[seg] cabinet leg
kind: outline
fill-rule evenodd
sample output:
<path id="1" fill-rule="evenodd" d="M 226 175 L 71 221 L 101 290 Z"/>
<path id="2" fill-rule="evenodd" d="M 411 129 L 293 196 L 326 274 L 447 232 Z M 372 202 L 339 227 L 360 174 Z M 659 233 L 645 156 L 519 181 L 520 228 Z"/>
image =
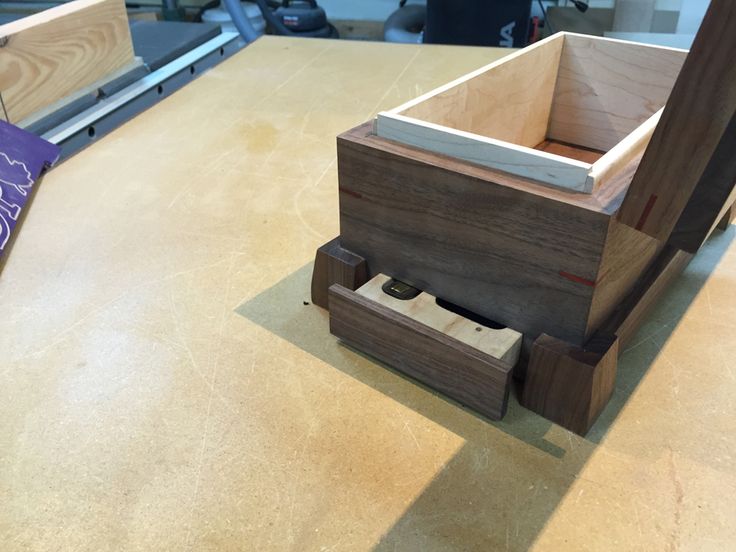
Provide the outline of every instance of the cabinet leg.
<path id="1" fill-rule="evenodd" d="M 317 249 L 312 277 L 311 290 L 312 303 L 328 310 L 328 290 L 331 285 L 338 284 L 353 291 L 368 281 L 367 263 L 362 257 L 342 248 L 339 236 Z"/>
<path id="2" fill-rule="evenodd" d="M 618 352 L 618 337 L 601 337 L 593 339 L 583 348 L 576 347 L 543 333 L 533 344 L 522 395 L 521 405 L 580 435 L 585 435 L 608 402 L 613 391 L 616 373 Z"/>

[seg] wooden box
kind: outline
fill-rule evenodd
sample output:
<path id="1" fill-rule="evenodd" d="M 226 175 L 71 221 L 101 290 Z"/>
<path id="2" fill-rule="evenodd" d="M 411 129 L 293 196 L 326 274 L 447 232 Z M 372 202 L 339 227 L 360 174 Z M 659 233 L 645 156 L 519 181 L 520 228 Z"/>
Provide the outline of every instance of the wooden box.
<path id="1" fill-rule="evenodd" d="M 666 244 L 617 222 L 615 216 L 685 57 L 684 51 L 566 33 L 560 33 L 388 112 L 380 113 L 374 123 L 357 127 L 338 137 L 341 245 L 366 260 L 369 276 L 382 272 L 524 333 L 526 348 L 543 333 L 580 347 L 599 328 Z"/>
<path id="2" fill-rule="evenodd" d="M 312 296 L 323 305 L 331 282 L 356 287 L 377 274 L 387 275 L 523 334 L 521 357 L 514 374 L 525 380 L 521 404 L 581 434 L 586 432 L 613 393 L 617 358 L 649 309 L 686 264 L 736 200 L 736 66 L 731 58 L 736 44 L 736 9 L 730 0 L 713 0 L 687 59 L 683 51 L 565 33 L 553 37 L 463 77 L 337 137 L 341 235 L 318 251 L 313 280 L 318 292 Z M 467 395 L 461 375 L 447 376 L 424 373 L 425 381 L 457 399 Z M 376 309 L 364 300 L 343 294 L 352 320 L 372 317 Z M 361 347 L 369 352 L 386 343 L 371 324 L 363 322 Z M 352 323 L 334 332 L 358 343 Z M 413 360 L 398 347 L 391 364 Z M 489 377 L 489 388 L 498 399 L 501 379 Z"/>
<path id="3" fill-rule="evenodd" d="M 390 111 L 380 113 L 374 123 L 377 136 L 469 161 L 562 188 L 589 193 L 603 184 L 621 167 L 643 152 L 651 136 L 686 56 L 686 51 L 568 33 L 560 33 L 475 71 Z"/>

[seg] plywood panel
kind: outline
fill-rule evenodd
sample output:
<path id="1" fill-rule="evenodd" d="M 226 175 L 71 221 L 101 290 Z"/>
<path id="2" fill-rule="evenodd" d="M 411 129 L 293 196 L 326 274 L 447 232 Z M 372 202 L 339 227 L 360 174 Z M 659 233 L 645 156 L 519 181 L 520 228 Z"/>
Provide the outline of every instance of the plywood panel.
<path id="1" fill-rule="evenodd" d="M 549 138 L 605 151 L 610 149 L 664 106 L 686 56 L 686 51 L 566 33 L 561 56 L 548 133 Z"/>
<path id="2" fill-rule="evenodd" d="M 523 147 L 424 121 L 390 113 L 380 113 L 376 121 L 376 133 L 382 137 L 445 155 L 476 163 L 573 191 L 590 192 L 594 184 L 589 178 L 590 164 L 530 148 Z"/>
<path id="3" fill-rule="evenodd" d="M 464 131 L 482 135 L 528 147 L 533 147 L 545 138 L 563 39 L 563 35 L 557 35 L 525 49 L 517 55 L 509 56 L 474 73 L 472 78 L 466 78 L 425 96 L 408 106 L 399 107 L 396 112 L 406 116 Z"/>
<path id="4" fill-rule="evenodd" d="M 76 92 L 133 63 L 134 57 L 124 0 L 76 0 L 0 27 L 0 38 L 6 42 L 0 50 L 0 88 L 10 122 L 19 122 L 35 112 Z"/>
<path id="5" fill-rule="evenodd" d="M 608 319 L 621 302 L 630 292 L 642 275 L 664 247 L 663 243 L 616 221 L 612 220 L 609 228 L 588 320 L 587 334 L 591 335 Z"/>

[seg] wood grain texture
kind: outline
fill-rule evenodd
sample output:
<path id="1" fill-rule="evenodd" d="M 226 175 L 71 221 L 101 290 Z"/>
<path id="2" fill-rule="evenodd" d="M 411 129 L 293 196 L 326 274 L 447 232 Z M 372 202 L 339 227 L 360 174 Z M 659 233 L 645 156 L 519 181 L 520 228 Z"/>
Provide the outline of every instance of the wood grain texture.
<path id="1" fill-rule="evenodd" d="M 314 304 L 328 310 L 328 290 L 331 285 L 338 284 L 350 290 L 354 290 L 363 285 L 368 280 L 366 263 L 363 258 L 341 247 L 340 237 L 338 236 L 318 249 L 315 256 L 311 285 L 311 297 Z"/>
<path id="2" fill-rule="evenodd" d="M 133 50 L 125 7 L 123 0 L 77 0 L 1 26 L 0 37 L 7 42 L 0 49 L 0 89 L 11 122 L 19 122 L 39 110 L 72 94 L 79 89 L 90 85 L 134 62 Z"/>
<path id="3" fill-rule="evenodd" d="M 673 246 L 692 253 L 696 252 L 736 198 L 736 111 L 733 116 L 704 171 L 693 191 L 691 196 L 675 226 L 668 242 Z"/>
<path id="4" fill-rule="evenodd" d="M 702 205 L 702 199 L 710 197 L 710 190 L 722 200 L 721 192 L 725 184 L 718 179 L 730 173 L 729 167 L 708 166 L 720 146 L 733 143 L 733 120 L 736 113 L 736 65 L 733 61 L 733 53 L 736 49 L 736 3 L 726 0 L 712 0 L 689 55 L 675 84 L 669 100 L 618 215 L 620 221 L 663 241 L 667 241 L 698 187 L 696 201 Z M 702 233 L 703 221 L 715 215 L 709 208 L 698 208 L 684 219 L 681 228 L 696 226 Z M 705 177 L 707 172 L 716 177 L 711 180 Z M 691 251 L 691 242 L 682 241 Z M 729 163 L 734 163 L 733 154 Z"/>
<path id="5" fill-rule="evenodd" d="M 561 33 L 473 72 L 470 78 L 466 77 L 430 92 L 417 100 L 396 109 L 393 113 L 531 148 L 543 140 L 546 135 L 560 56 L 564 39 Z"/>
<path id="6" fill-rule="evenodd" d="M 620 347 L 626 346 L 637 330 L 646 315 L 672 282 L 684 269 L 694 255 L 669 246 L 665 246 L 655 260 L 632 287 L 626 297 L 621 300 L 605 322 L 598 329 L 598 333 L 602 335 L 616 335 L 619 339 Z"/>
<path id="7" fill-rule="evenodd" d="M 573 343 L 584 343 L 589 311 L 610 217 L 597 197 L 565 193 L 493 171 L 369 135 L 369 127 L 362 126 L 338 137 L 338 161 L 340 188 L 340 222 L 342 245 L 365 258 L 372 274 L 385 273 L 531 336 L 546 332 Z M 613 182 L 613 189 L 626 183 Z"/>
<path id="8" fill-rule="evenodd" d="M 392 110 L 378 114 L 374 129 L 378 136 L 532 179 L 565 189 L 588 192 L 603 184 L 642 151 L 648 142 L 658 119 L 656 114 L 664 104 L 686 55 L 684 51 L 567 33 L 560 33 Z M 575 149 L 539 147 L 557 142 L 608 153 L 585 162 Z"/>
<path id="9" fill-rule="evenodd" d="M 379 274 L 356 290 L 358 294 L 374 301 L 463 343 L 514 366 L 518 360 L 522 341 L 522 334 L 510 328 L 496 329 L 487 328 L 443 308 L 437 305 L 435 297 L 425 292 L 410 300 L 402 300 L 389 295 L 383 291 L 382 286 L 392 278 Z"/>
<path id="10" fill-rule="evenodd" d="M 379 359 L 405 374 L 494 420 L 501 419 L 506 411 L 512 366 L 376 302 L 338 285 L 333 285 L 329 291 L 330 313 L 330 331 L 344 342 Z"/>
<path id="11" fill-rule="evenodd" d="M 574 191 L 589 192 L 593 186 L 588 180 L 591 164 L 537 150 L 532 147 L 525 147 L 464 131 L 452 129 L 432 123 L 398 114 L 379 113 L 375 127 L 377 136 L 471 162 Z"/>
<path id="12" fill-rule="evenodd" d="M 592 335 L 610 316 L 620 303 L 630 292 L 647 268 L 652 263 L 663 248 L 665 244 L 612 219 L 610 224 L 600 265 L 595 289 L 587 322 L 587 336 Z"/>
<path id="13" fill-rule="evenodd" d="M 546 335 L 541 335 L 534 343 L 528 367 L 521 400 L 522 405 L 552 421 L 580 435 L 585 435 L 598 417 L 610 398 L 614 388 L 619 344 L 615 337 L 600 338 L 588 344 L 584 350 Z"/>
<path id="14" fill-rule="evenodd" d="M 601 157 L 594 162 L 588 177 L 591 181 L 589 188 L 601 187 L 606 186 L 611 179 L 616 177 L 626 165 L 635 159 L 639 159 L 645 150 L 661 117 L 662 110 L 659 110 L 631 133 L 618 143 Z"/>
<path id="15" fill-rule="evenodd" d="M 686 56 L 686 51 L 566 33 L 549 122 L 548 138 L 601 150 L 608 151 L 664 106 Z"/>

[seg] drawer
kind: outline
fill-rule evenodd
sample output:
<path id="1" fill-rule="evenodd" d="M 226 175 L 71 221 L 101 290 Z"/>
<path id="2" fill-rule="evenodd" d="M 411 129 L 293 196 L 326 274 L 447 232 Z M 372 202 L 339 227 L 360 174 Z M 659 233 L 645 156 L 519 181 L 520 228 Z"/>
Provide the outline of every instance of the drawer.
<path id="1" fill-rule="evenodd" d="M 439 306 L 434 296 L 423 292 L 413 299 L 403 300 L 391 296 L 383 291 L 381 286 L 391 278 L 379 274 L 354 292 L 335 283 L 329 290 L 330 332 L 345 343 L 368 354 L 464 405 L 491 419 L 497 420 L 502 418 L 506 410 L 512 368 L 518 360 L 523 334 L 508 328 L 493 329 Z"/>

